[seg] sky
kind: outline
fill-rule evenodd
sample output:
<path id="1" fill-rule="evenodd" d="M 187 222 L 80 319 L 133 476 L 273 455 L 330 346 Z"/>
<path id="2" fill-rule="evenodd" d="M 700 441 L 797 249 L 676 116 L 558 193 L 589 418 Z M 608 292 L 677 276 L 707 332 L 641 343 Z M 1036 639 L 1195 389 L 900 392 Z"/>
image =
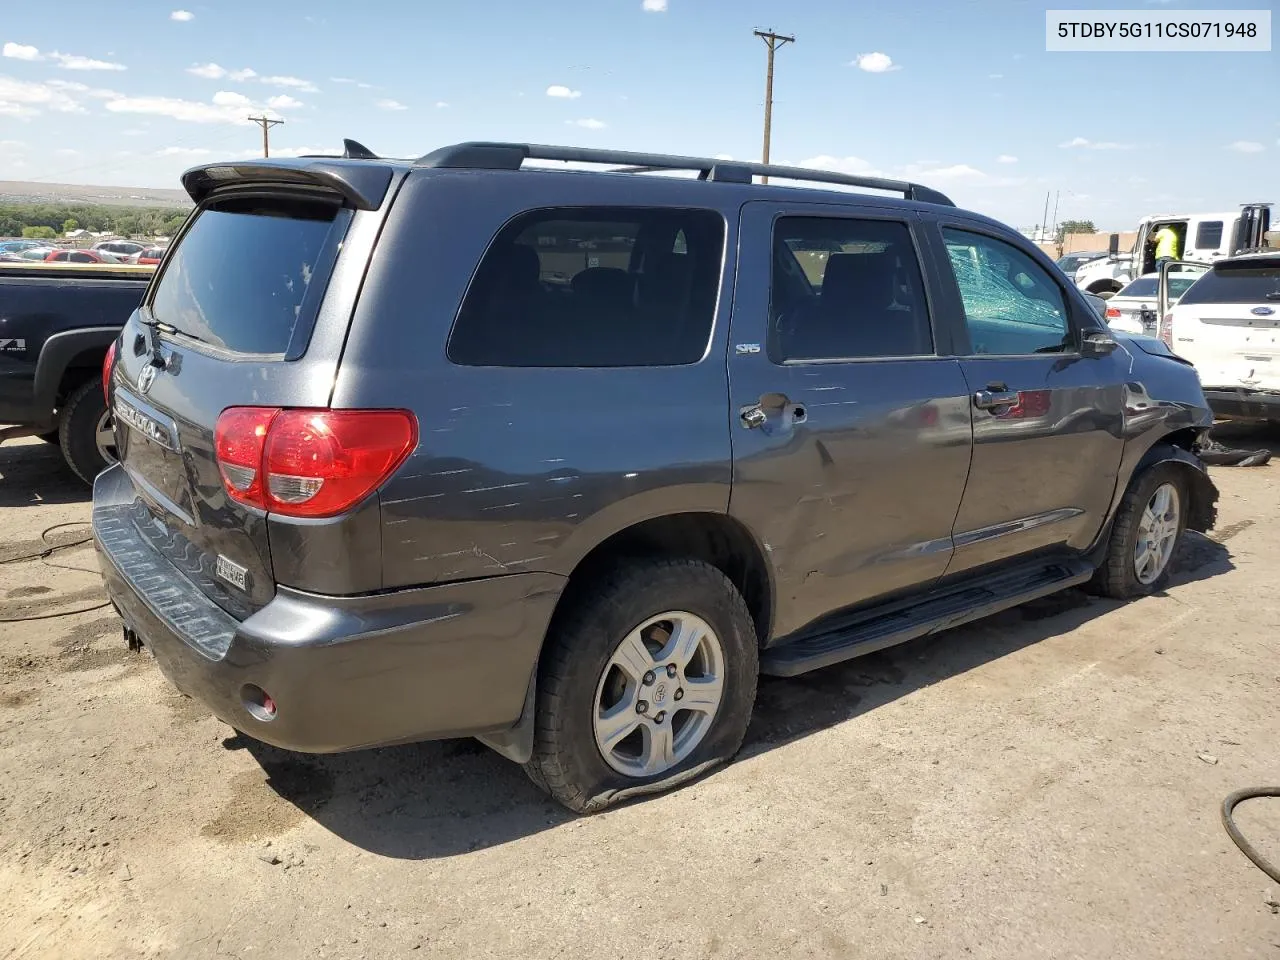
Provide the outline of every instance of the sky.
<path id="1" fill-rule="evenodd" d="M 262 114 L 286 120 L 271 131 L 273 154 L 339 152 L 345 135 L 386 156 L 418 156 L 447 143 L 478 139 L 567 144 L 757 160 L 761 150 L 766 48 L 751 31 L 768 28 L 797 38 L 776 54 L 772 161 L 916 180 L 948 193 L 958 204 L 1023 228 L 1042 221 L 1046 192 L 1058 195 L 1058 219 L 1092 219 L 1101 230 L 1130 228 L 1143 214 L 1234 209 L 1239 203 L 1280 199 L 1280 53 L 1046 53 L 1044 4 L 999 0 L 851 3 L 846 0 L 490 0 L 484 3 L 388 0 L 379 3 L 200 0 L 4 4 L 0 27 L 0 179 L 177 188 L 180 172 L 197 163 L 260 155 L 261 131 L 245 117 Z M 1126 4 L 1057 2 L 1054 8 L 1239 9 L 1250 0 L 1131 0 Z"/>

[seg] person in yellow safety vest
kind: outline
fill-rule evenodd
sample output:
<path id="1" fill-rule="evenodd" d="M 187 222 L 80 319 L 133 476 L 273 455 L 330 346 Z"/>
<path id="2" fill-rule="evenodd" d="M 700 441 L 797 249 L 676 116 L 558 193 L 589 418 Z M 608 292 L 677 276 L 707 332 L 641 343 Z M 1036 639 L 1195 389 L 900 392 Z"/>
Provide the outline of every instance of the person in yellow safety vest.
<path id="1" fill-rule="evenodd" d="M 1157 270 L 1165 259 L 1177 260 L 1179 256 L 1179 239 L 1177 233 L 1168 225 L 1164 225 L 1154 234 L 1155 248 L 1155 265 Z"/>

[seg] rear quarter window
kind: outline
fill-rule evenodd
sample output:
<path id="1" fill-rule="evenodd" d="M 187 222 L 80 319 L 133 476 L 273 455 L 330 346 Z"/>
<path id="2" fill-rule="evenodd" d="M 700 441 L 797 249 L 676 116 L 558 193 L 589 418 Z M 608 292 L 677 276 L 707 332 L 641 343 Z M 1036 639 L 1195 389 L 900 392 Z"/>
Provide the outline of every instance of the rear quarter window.
<path id="1" fill-rule="evenodd" d="M 715 211 L 683 208 L 578 207 L 538 209 L 518 216 L 500 231 L 479 263 L 457 317 L 448 344 L 448 358 L 455 364 L 519 367 L 617 367 L 691 364 L 706 351 L 718 296 L 724 248 L 725 220 Z"/>
<path id="2" fill-rule="evenodd" d="M 236 353 L 273 355 L 296 352 L 299 341 L 305 342 L 350 213 L 329 200 L 264 197 L 239 197 L 214 203 L 198 212 L 169 258 L 155 288 L 148 308 L 155 320 L 171 325 L 181 334 L 220 349 Z"/>

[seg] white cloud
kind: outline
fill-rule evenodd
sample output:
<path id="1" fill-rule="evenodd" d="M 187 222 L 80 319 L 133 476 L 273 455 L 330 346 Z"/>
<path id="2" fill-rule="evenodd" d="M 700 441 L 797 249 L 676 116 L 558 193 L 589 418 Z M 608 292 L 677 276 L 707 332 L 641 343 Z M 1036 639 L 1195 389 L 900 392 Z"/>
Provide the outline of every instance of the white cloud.
<path id="1" fill-rule="evenodd" d="M 585 118 L 581 119 L 566 121 L 567 124 L 572 125 L 591 130 L 598 130 L 606 128 L 607 124 L 604 122 L 594 118 Z"/>
<path id="2" fill-rule="evenodd" d="M 375 102 L 375 106 L 379 109 L 389 111 L 399 111 L 408 110 L 407 106 L 393 99 L 380 99 Z"/>
<path id="3" fill-rule="evenodd" d="M 55 155 L 62 156 L 76 156 L 80 154 L 79 150 L 72 148 L 59 148 L 54 151 Z"/>
<path id="4" fill-rule="evenodd" d="M 729 162 L 733 160 L 733 156 L 728 154 L 714 154 L 713 159 Z"/>
<path id="5" fill-rule="evenodd" d="M 344 153 L 342 147 L 326 146 L 285 147 L 279 148 L 273 144 L 271 150 L 271 157 L 291 158 L 306 156 L 324 155 L 339 157 Z M 245 156 L 254 157 L 260 156 L 260 150 L 245 151 Z"/>
<path id="6" fill-rule="evenodd" d="M 246 107 L 251 106 L 252 102 L 248 97 L 236 92 L 226 91 L 218 91 L 212 96 L 212 101 L 215 105 L 229 107 Z"/>
<path id="7" fill-rule="evenodd" d="M 988 75 L 988 79 L 996 80 L 1003 79 L 1004 75 L 1001 73 L 992 73 Z"/>
<path id="8" fill-rule="evenodd" d="M 171 21 L 184 22 L 189 22 L 193 20 L 195 15 L 190 11 L 178 9 L 171 12 L 170 17 Z"/>
<path id="9" fill-rule="evenodd" d="M 997 157 L 997 162 L 1003 164 L 1012 164 L 1018 162 L 1018 157 L 1006 154 L 1002 154 Z"/>
<path id="10" fill-rule="evenodd" d="M 860 176 L 879 176 L 883 174 L 867 161 L 855 156 L 839 157 L 828 155 L 820 155 L 802 161 L 797 165 L 801 167 Z"/>
<path id="11" fill-rule="evenodd" d="M 345 77 L 329 77 L 329 82 L 340 84 L 355 84 L 356 82 L 354 79 Z"/>
<path id="12" fill-rule="evenodd" d="M 981 171 L 967 164 L 955 164 L 943 166 L 927 163 L 908 164 L 903 170 L 903 176 L 912 179 L 918 178 L 931 181 L 953 182 L 963 180 L 974 181 L 986 179 L 987 175 Z"/>
<path id="13" fill-rule="evenodd" d="M 192 158 L 210 155 L 212 151 L 206 148 L 198 148 L 175 146 L 170 146 L 156 152 L 154 155 L 158 157 L 185 157 Z"/>
<path id="14" fill-rule="evenodd" d="M 79 71 L 123 71 L 127 69 L 123 64 L 99 60 L 82 56 L 62 53 L 54 51 L 49 54 L 50 58 L 58 62 L 59 66 L 64 69 Z"/>
<path id="15" fill-rule="evenodd" d="M 1253 141 L 1238 140 L 1228 145 L 1226 148 L 1235 152 L 1247 154 L 1254 154 L 1263 152 L 1265 148 L 1263 144 Z"/>
<path id="16" fill-rule="evenodd" d="M 211 62 L 203 65 L 198 65 L 188 68 L 186 72 L 190 74 L 201 78 L 214 80 L 224 78 L 227 74 L 227 70 L 216 63 Z"/>
<path id="17" fill-rule="evenodd" d="M 642 5 L 642 9 L 646 12 L 666 12 L 668 8 L 668 4 L 667 0 L 643 0 Z"/>
<path id="18" fill-rule="evenodd" d="M 553 98 L 572 99 L 578 99 L 581 95 L 581 91 L 574 90 L 564 85 L 551 85 L 546 90 L 546 95 Z"/>
<path id="19" fill-rule="evenodd" d="M 1068 149 L 1079 148 L 1094 150 L 1125 150 L 1132 149 L 1134 145 L 1110 141 L 1094 141 L 1081 137 L 1076 137 L 1059 144 L 1060 148 Z"/>
<path id="20" fill-rule="evenodd" d="M 221 90 L 209 103 L 166 97 L 124 97 L 106 102 L 106 108 L 110 112 L 162 116 L 186 122 L 243 125 L 248 124 L 247 116 L 250 111 L 264 113 L 269 116 L 279 116 L 264 105 L 256 104 L 239 94 Z"/>
<path id="21" fill-rule="evenodd" d="M 0 114 L 21 118 L 28 118 L 46 110 L 68 113 L 84 113 L 84 109 L 65 90 L 51 84 L 22 81 L 0 75 Z"/>
<path id="22" fill-rule="evenodd" d="M 79 82 L 58 80 L 47 81 L 47 86 L 63 91 L 68 91 L 97 99 L 108 100 L 117 99 L 125 95 L 117 91 L 105 88 L 94 88 Z"/>
<path id="23" fill-rule="evenodd" d="M 900 65 L 895 65 L 890 56 L 881 52 L 871 52 L 858 55 L 851 64 L 866 72 L 875 73 L 889 72 L 901 69 Z"/>
<path id="24" fill-rule="evenodd" d="M 257 73 L 252 69 L 247 67 L 242 69 L 228 72 L 228 76 L 231 80 L 242 82 L 256 77 Z"/>
<path id="25" fill-rule="evenodd" d="M 40 111 L 34 108 L 20 104 L 8 101 L 0 100 L 0 116 L 10 117 L 25 120 L 38 115 Z"/>
<path id="26" fill-rule="evenodd" d="M 445 109 L 449 108 L 450 104 L 445 101 L 437 101 L 434 106 L 438 109 Z"/>
<path id="27" fill-rule="evenodd" d="M 265 76 L 260 78 L 261 82 L 265 84 L 293 89 L 303 92 L 313 93 L 318 92 L 318 88 L 311 81 L 291 76 Z"/>
<path id="28" fill-rule="evenodd" d="M 7 42 L 3 45 L 2 52 L 3 57 L 27 61 L 35 61 L 43 59 L 38 49 L 34 46 L 20 44 L 13 42 Z"/>
<path id="29" fill-rule="evenodd" d="M 296 99 L 288 95 L 282 94 L 267 99 L 267 105 L 273 108 L 282 110 L 296 108 L 303 106 L 303 102 Z"/>

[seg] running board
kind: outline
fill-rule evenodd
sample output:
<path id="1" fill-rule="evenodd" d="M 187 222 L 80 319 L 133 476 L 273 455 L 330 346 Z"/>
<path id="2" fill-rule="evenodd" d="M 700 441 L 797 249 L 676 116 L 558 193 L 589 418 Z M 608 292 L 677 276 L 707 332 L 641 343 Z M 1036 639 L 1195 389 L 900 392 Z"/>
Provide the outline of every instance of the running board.
<path id="1" fill-rule="evenodd" d="M 917 602 L 899 601 L 878 610 L 868 610 L 850 624 L 818 634 L 806 636 L 761 652 L 760 673 L 784 677 L 794 676 L 930 634 L 946 630 L 1090 580 L 1095 567 L 1080 559 L 1048 561 L 956 584 Z"/>

